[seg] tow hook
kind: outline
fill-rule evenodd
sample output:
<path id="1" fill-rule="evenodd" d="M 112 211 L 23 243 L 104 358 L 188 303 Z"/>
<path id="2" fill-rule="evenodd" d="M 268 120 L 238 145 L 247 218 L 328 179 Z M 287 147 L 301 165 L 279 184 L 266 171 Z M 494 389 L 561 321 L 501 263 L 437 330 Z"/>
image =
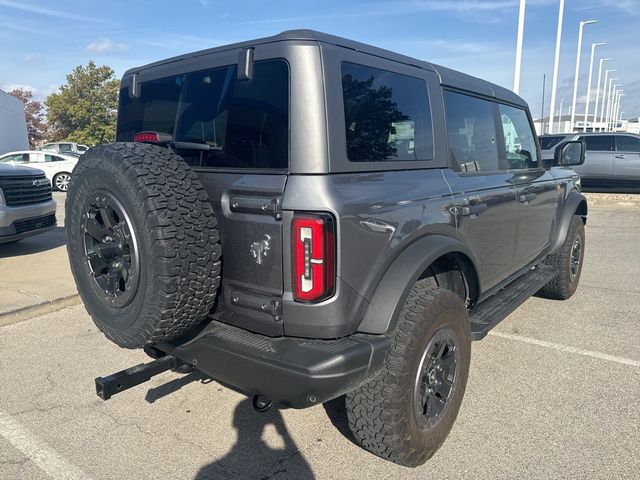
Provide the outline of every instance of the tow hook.
<path id="1" fill-rule="evenodd" d="M 268 411 L 273 405 L 273 401 L 263 396 L 259 395 L 254 395 L 252 401 L 252 405 L 255 411 L 260 413 L 264 413 Z"/>

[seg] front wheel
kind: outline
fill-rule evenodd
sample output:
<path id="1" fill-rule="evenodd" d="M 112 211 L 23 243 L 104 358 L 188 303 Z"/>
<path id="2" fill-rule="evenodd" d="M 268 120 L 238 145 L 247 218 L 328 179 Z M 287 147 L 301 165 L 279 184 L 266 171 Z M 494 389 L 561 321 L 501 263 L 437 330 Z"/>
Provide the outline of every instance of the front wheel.
<path id="1" fill-rule="evenodd" d="M 361 446 L 379 456 L 404 466 L 414 467 L 422 464 L 432 457 L 447 437 L 457 416 L 464 395 L 469 369 L 471 350 L 468 316 L 464 303 L 452 292 L 438 288 L 424 280 L 416 283 L 402 308 L 396 326 L 390 334 L 392 342 L 381 375 L 346 395 L 346 406 L 350 429 Z"/>
<path id="2" fill-rule="evenodd" d="M 71 178 L 71 174 L 64 172 L 55 175 L 53 179 L 53 185 L 58 191 L 62 191 L 64 192 L 68 191 Z"/>

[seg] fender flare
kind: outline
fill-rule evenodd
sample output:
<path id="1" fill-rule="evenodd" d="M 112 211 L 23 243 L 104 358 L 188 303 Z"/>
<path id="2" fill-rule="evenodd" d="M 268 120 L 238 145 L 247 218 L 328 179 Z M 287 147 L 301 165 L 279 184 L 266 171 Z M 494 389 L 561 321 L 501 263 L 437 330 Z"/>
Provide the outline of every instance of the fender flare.
<path id="1" fill-rule="evenodd" d="M 567 197 L 564 202 L 560 219 L 556 231 L 556 235 L 551 244 L 550 253 L 556 252 L 563 244 L 568 233 L 571 221 L 582 203 L 584 203 L 584 213 L 580 213 L 585 223 L 586 223 L 586 219 L 588 206 L 586 197 L 576 190 L 572 190 Z"/>
<path id="2" fill-rule="evenodd" d="M 374 334 L 384 334 L 393 326 L 401 309 L 413 286 L 423 272 L 436 260 L 447 253 L 461 253 L 469 258 L 477 272 L 477 262 L 469 249 L 456 239 L 442 235 L 431 235 L 418 239 L 401 252 L 385 272 L 372 297 L 364 317 L 358 329 L 359 332 Z"/>

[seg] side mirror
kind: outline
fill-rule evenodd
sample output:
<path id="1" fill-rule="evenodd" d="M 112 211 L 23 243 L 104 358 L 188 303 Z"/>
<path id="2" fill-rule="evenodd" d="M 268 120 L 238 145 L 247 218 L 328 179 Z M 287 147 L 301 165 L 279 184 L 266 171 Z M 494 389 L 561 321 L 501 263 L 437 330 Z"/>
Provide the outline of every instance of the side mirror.
<path id="1" fill-rule="evenodd" d="M 584 164 L 586 146 L 583 141 L 576 140 L 574 141 L 561 142 L 554 150 L 554 164 L 557 166 L 576 166 Z"/>

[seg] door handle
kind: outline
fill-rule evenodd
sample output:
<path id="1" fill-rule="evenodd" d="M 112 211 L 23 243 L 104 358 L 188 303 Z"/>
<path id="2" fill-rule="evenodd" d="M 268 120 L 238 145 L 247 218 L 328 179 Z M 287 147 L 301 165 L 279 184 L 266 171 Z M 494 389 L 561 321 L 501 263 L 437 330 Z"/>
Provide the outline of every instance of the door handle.
<path id="1" fill-rule="evenodd" d="M 463 206 L 461 209 L 461 214 L 462 216 L 466 216 L 477 215 L 487 210 L 487 204 L 483 203 L 478 203 L 467 206 Z"/>
<path id="2" fill-rule="evenodd" d="M 625 157 L 625 155 L 623 154 L 617 154 L 616 153 L 615 158 L 622 159 L 626 158 Z"/>
<path id="3" fill-rule="evenodd" d="M 535 199 L 537 195 L 534 193 L 528 193 L 530 194 L 525 194 L 519 195 L 518 200 L 522 203 L 526 203 L 531 201 Z"/>

